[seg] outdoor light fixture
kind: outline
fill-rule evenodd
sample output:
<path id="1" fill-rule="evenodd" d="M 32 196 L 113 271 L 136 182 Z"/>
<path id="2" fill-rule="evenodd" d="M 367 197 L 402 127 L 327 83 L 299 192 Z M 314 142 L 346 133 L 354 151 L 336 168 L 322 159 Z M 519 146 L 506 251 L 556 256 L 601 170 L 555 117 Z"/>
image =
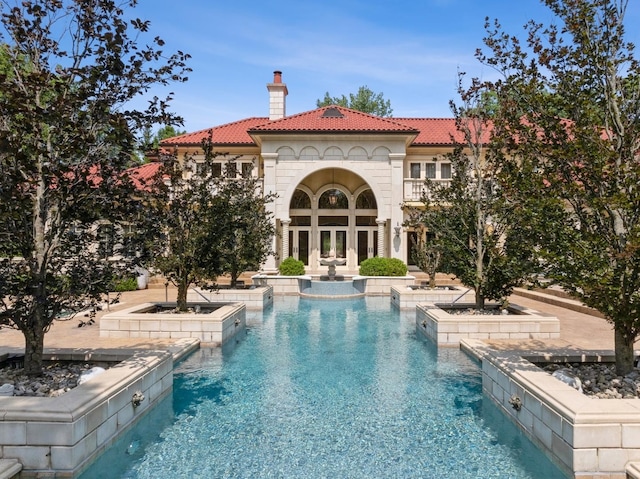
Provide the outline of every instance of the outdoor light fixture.
<path id="1" fill-rule="evenodd" d="M 334 186 L 334 181 L 335 171 L 336 170 L 332 169 L 332 182 L 331 187 L 332 187 L 331 191 L 328 196 L 328 198 L 330 206 L 336 206 L 338 200 L 338 196 L 336 190 Z"/>
<path id="2" fill-rule="evenodd" d="M 398 238 L 400 237 L 401 229 L 402 229 L 398 222 L 396 227 L 394 227 L 395 235 L 395 237 Z"/>

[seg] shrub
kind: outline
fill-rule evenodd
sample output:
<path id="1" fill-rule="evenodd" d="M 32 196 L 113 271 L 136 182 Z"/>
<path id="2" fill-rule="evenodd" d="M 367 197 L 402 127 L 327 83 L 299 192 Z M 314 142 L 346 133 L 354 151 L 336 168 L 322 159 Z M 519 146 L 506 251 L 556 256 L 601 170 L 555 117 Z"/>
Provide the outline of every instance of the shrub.
<path id="1" fill-rule="evenodd" d="M 281 275 L 286 276 L 297 276 L 305 274 L 304 263 L 301 261 L 297 260 L 293 257 L 288 257 L 284 260 L 283 260 L 279 266 L 279 271 Z"/>
<path id="2" fill-rule="evenodd" d="M 363 276 L 405 276 L 407 272 L 407 267 L 405 263 L 396 258 L 374 257 L 364 260 L 360 265 L 359 274 Z"/>
<path id="3" fill-rule="evenodd" d="M 137 279 L 134 277 L 119 279 L 114 280 L 114 286 L 113 288 L 115 292 L 133 291 L 137 290 Z"/>

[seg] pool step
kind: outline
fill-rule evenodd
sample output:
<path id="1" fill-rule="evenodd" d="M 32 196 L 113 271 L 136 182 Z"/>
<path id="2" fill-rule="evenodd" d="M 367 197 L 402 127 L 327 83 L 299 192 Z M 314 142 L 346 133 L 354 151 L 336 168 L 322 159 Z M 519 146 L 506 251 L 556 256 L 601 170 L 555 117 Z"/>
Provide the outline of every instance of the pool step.
<path id="1" fill-rule="evenodd" d="M 0 459 L 0 479 L 17 479 L 22 469 L 22 464 L 16 459 Z"/>

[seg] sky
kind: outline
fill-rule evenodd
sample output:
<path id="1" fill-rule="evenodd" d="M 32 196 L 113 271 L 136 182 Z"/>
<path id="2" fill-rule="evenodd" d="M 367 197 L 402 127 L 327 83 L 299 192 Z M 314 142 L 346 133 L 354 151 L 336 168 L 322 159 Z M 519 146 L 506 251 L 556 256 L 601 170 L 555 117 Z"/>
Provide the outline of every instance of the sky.
<path id="1" fill-rule="evenodd" d="M 268 92 L 265 84 L 273 82 L 273 71 L 279 70 L 288 89 L 286 113 L 290 115 L 314 109 L 327 91 L 332 96 L 348 95 L 364 85 L 390 101 L 394 117 L 452 117 L 448 101 L 455 100 L 458 71 L 466 72 L 468 78 L 495 79 L 497 73 L 474 58 L 476 49 L 483 47 L 485 17 L 499 20 L 505 31 L 524 39 L 524 24 L 531 19 L 548 24 L 554 21 L 553 13 L 538 0 L 170 0 L 140 0 L 132 14 L 151 22 L 150 32 L 166 41 L 166 52 L 180 50 L 191 55 L 189 81 L 166 88 L 155 88 L 151 93 L 162 97 L 173 91 L 172 110 L 184 118 L 184 130 L 191 132 L 247 118 L 268 116 Z M 630 0 L 626 24 L 640 25 L 640 0 Z M 640 37 L 635 28 L 627 29 L 631 34 Z"/>

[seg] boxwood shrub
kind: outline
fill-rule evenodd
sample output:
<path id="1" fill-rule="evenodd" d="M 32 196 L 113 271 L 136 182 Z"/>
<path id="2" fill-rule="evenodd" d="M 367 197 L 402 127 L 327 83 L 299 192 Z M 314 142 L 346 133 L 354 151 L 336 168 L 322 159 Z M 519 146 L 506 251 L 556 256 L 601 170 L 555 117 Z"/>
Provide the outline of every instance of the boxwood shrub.
<path id="1" fill-rule="evenodd" d="M 297 276 L 305 274 L 304 263 L 290 256 L 281 262 L 279 266 L 279 271 L 281 275 L 286 276 Z"/>
<path id="2" fill-rule="evenodd" d="M 363 276 L 405 276 L 407 272 L 407 265 L 399 259 L 395 258 L 377 257 L 365 259 L 360 265 L 359 274 Z"/>

